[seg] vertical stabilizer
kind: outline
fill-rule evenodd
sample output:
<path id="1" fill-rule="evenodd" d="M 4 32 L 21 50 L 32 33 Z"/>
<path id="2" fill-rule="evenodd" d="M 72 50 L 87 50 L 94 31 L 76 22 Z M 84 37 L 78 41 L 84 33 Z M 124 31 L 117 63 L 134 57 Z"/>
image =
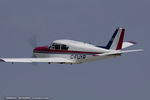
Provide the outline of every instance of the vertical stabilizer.
<path id="1" fill-rule="evenodd" d="M 114 33 L 112 37 L 108 43 L 106 47 L 108 49 L 114 50 L 118 50 L 122 49 L 122 45 L 124 37 L 125 29 L 121 28 L 117 28 Z"/>

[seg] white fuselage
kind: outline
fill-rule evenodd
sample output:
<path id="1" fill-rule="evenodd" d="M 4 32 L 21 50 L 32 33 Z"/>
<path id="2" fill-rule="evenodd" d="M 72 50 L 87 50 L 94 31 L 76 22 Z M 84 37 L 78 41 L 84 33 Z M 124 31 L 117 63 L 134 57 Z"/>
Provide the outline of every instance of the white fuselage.
<path id="1" fill-rule="evenodd" d="M 47 58 L 56 57 L 60 58 L 58 57 L 64 58 L 70 60 L 71 60 L 75 63 L 79 63 L 88 62 L 96 60 L 107 59 L 105 58 L 110 58 L 118 56 L 118 55 L 101 56 L 97 56 L 96 54 L 100 54 L 108 52 L 109 52 L 111 51 L 103 48 L 97 47 L 94 45 L 82 42 L 71 40 L 57 40 L 52 43 L 56 45 L 53 45 L 53 48 L 47 47 L 44 48 L 46 49 L 41 49 L 41 52 L 39 49 L 39 52 L 34 52 L 34 55 L 38 58 Z M 57 43 L 57 47 L 59 43 L 60 45 L 61 46 L 61 44 L 65 45 L 68 47 L 68 50 L 61 50 L 61 48 L 59 49 L 55 49 Z"/>

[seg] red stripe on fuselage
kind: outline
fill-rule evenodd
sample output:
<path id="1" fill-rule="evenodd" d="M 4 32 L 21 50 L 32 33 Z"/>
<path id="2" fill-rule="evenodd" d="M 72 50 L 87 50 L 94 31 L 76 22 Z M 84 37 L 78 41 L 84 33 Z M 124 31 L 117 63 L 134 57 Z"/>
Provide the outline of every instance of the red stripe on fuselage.
<path id="1" fill-rule="evenodd" d="M 43 53 L 41 52 L 48 53 L 77 53 L 90 54 L 101 54 L 103 52 L 94 52 L 80 51 L 76 51 L 62 50 L 58 50 L 50 49 L 47 47 L 39 47 L 35 48 L 33 52 L 37 52 L 41 53 L 39 52 Z"/>

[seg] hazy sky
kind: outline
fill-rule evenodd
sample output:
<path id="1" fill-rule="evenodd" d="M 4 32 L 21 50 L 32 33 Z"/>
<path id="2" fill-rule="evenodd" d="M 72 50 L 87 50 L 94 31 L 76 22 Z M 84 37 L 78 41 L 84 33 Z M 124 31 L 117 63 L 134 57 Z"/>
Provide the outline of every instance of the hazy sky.
<path id="1" fill-rule="evenodd" d="M 150 52 L 149 37 L 150 39 L 150 1 L 148 0 L 78 0 L 0 0 L 0 57 L 31 57 L 33 48 L 28 43 L 29 38 L 35 34 L 38 38 L 38 45 L 49 45 L 53 40 L 60 39 L 70 39 L 88 42 L 98 45 L 106 45 L 115 30 L 119 26 L 126 29 L 125 37 L 125 41 L 134 41 L 138 43 L 137 45 L 127 49 L 136 49 L 140 48 L 144 49 L 144 52 L 140 52 L 125 54 L 115 59 L 110 59 L 75 65 L 63 65 L 53 64 L 49 65 L 46 63 L 40 63 L 37 67 L 30 64 L 18 63 L 13 64 L 7 63 L 0 63 L 0 96 L 50 96 L 54 100 L 150 100 Z"/>

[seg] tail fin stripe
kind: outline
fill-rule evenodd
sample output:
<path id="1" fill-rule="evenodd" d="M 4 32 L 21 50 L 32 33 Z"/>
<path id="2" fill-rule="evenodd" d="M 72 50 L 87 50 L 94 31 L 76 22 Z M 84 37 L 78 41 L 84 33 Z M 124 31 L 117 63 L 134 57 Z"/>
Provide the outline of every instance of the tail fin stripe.
<path id="1" fill-rule="evenodd" d="M 106 49 L 110 49 L 111 45 L 112 45 L 113 41 L 115 38 L 117 34 L 119 29 L 116 29 L 111 39 L 108 44 L 107 43 Z"/>
<path id="2" fill-rule="evenodd" d="M 117 46 L 116 50 L 118 50 L 122 49 L 122 45 L 124 36 L 125 29 L 122 29 L 121 35 Z"/>

